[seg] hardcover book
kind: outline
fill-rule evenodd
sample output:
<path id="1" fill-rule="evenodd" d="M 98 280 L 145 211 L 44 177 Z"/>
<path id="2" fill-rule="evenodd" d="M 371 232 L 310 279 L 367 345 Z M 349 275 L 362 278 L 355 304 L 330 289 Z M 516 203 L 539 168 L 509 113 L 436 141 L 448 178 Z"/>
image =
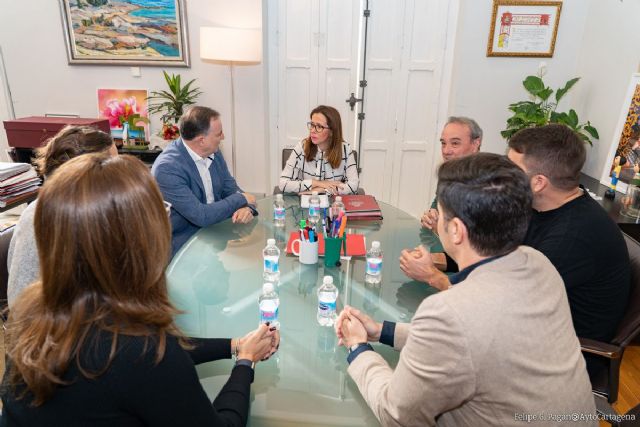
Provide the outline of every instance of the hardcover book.
<path id="1" fill-rule="evenodd" d="M 346 214 L 349 219 L 360 220 L 373 220 L 382 219 L 382 214 L 379 205 L 374 196 L 370 195 L 346 195 L 341 197 L 345 206 Z"/>

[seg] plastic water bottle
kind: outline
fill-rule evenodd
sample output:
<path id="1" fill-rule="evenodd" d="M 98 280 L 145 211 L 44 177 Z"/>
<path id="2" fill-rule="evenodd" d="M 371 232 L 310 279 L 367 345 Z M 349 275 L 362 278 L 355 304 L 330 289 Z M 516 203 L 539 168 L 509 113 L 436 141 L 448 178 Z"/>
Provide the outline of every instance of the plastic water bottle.
<path id="1" fill-rule="evenodd" d="M 278 315 L 279 305 L 279 296 L 275 291 L 273 283 L 267 282 L 263 284 L 262 293 L 259 298 L 260 323 L 265 323 L 269 322 L 271 326 L 279 327 Z"/>
<path id="2" fill-rule="evenodd" d="M 263 253 L 264 266 L 263 275 L 264 280 L 270 282 L 278 282 L 280 275 L 279 266 L 279 262 L 280 250 L 276 245 L 275 239 L 267 239 L 267 246 L 264 248 Z"/>
<path id="3" fill-rule="evenodd" d="M 283 194 L 277 194 L 275 198 L 273 206 L 274 218 L 274 225 L 277 227 L 285 227 L 285 207 L 283 198 Z"/>
<path id="4" fill-rule="evenodd" d="M 342 197 L 340 196 L 336 196 L 333 203 L 332 204 L 330 210 L 332 219 L 333 218 L 338 218 L 340 211 L 345 212 L 345 206 L 343 202 L 342 201 Z"/>
<path id="5" fill-rule="evenodd" d="M 317 191 L 313 191 L 311 196 L 309 200 L 309 212 L 308 216 L 310 225 L 313 226 L 319 222 L 321 217 L 320 206 L 321 202 Z"/>
<path id="6" fill-rule="evenodd" d="M 376 284 L 381 282 L 381 273 L 383 254 L 379 241 L 373 241 L 370 249 L 366 255 L 366 262 L 365 283 Z"/>
<path id="7" fill-rule="evenodd" d="M 333 283 L 333 279 L 330 275 L 323 278 L 323 283 L 318 290 L 318 306 L 317 317 L 318 323 L 322 326 L 332 326 L 337 318 L 336 309 L 336 303 L 339 291 L 338 290 Z"/>

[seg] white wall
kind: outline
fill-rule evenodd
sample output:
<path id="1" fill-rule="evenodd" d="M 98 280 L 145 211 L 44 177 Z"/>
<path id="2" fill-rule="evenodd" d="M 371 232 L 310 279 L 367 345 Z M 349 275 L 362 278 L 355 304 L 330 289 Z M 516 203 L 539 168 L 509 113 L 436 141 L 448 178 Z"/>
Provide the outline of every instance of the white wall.
<path id="1" fill-rule="evenodd" d="M 449 114 L 475 117 L 485 131 L 484 151 L 504 153 L 506 145 L 499 133 L 505 126 L 508 104 L 525 98 L 526 93 L 520 84 L 526 75 L 535 74 L 541 61 L 547 62 L 548 72 L 544 80 L 555 89 L 574 76 L 582 76 L 581 80 L 563 102 L 561 109 L 575 108 L 582 119 L 589 119 L 600 131 L 601 138 L 589 152 L 585 172 L 599 177 L 614 137 L 613 133 L 621 110 L 630 74 L 638 69 L 640 58 L 640 34 L 636 22 L 640 12 L 640 3 L 636 0 L 613 1 L 591 0 L 564 0 L 554 58 L 507 58 L 485 57 L 492 4 L 492 0 L 461 0 L 455 44 Z M 3 26 L 0 37 L 17 117 L 50 113 L 76 113 L 87 117 L 96 116 L 96 89 L 100 87 L 161 89 L 165 86 L 160 67 L 143 67 L 141 78 L 132 77 L 129 67 L 82 65 L 68 66 L 58 1 L 3 1 Z M 199 59 L 199 26 L 214 24 L 243 27 L 262 27 L 262 0 L 186 0 L 192 68 L 168 68 L 170 72 L 179 73 L 186 79 L 196 78 L 204 93 L 199 102 L 222 112 L 227 140 L 231 139 L 229 67 Z M 270 193 L 268 178 L 278 170 L 269 167 L 268 144 L 266 62 L 262 65 L 236 66 L 237 156 L 239 183 L 245 190 Z M 231 162 L 230 147 L 228 143 L 223 149 L 226 159 Z M 22 19 L 26 16 L 31 18 L 27 26 Z"/>
<path id="2" fill-rule="evenodd" d="M 609 152 L 631 74 L 637 71 L 640 60 L 640 34 L 636 21 L 640 13 L 640 3 L 636 0 L 612 1 L 590 0 L 564 0 L 560 20 L 554 56 L 550 58 L 508 58 L 486 57 L 486 49 L 492 5 L 492 0 L 461 0 L 455 48 L 453 82 L 449 112 L 452 115 L 467 115 L 476 119 L 485 131 L 483 150 L 504 154 L 507 145 L 498 132 L 504 129 L 509 113 L 507 107 L 510 103 L 526 99 L 526 93 L 521 83 L 525 76 L 537 73 L 539 62 L 547 62 L 546 84 L 556 89 L 575 76 L 582 78 L 560 104 L 559 111 L 576 110 L 582 123 L 588 120 L 599 130 L 600 138 L 589 151 L 584 170 L 587 174 L 599 178 Z"/>
<path id="3" fill-rule="evenodd" d="M 640 2 L 631 0 L 619 1 L 604 1 L 591 0 L 586 26 L 588 31 L 584 31 L 578 64 L 579 75 L 583 77 L 576 89 L 573 98 L 581 117 L 590 120 L 599 131 L 600 139 L 588 153 L 587 161 L 583 170 L 592 177 L 600 178 L 609 153 L 615 140 L 616 147 L 620 136 L 614 134 L 624 104 L 628 102 L 625 98 L 631 74 L 639 71 L 640 57 L 640 31 L 638 27 L 638 17 L 640 17 Z"/>
<path id="4" fill-rule="evenodd" d="M 483 129 L 484 134 L 482 150 L 488 152 L 505 153 L 506 143 L 499 133 L 505 128 L 506 120 L 510 115 L 507 109 L 509 104 L 526 99 L 527 93 L 521 83 L 527 75 L 536 74 L 541 61 L 546 62 L 548 71 L 544 81 L 553 88 L 563 85 L 566 81 L 578 75 L 577 62 L 582 41 L 587 13 L 586 0 L 564 0 L 562 8 L 554 56 L 550 58 L 499 57 L 487 57 L 486 53 L 492 8 L 492 0 L 461 0 L 456 40 L 451 100 L 449 110 L 451 115 L 468 116 L 475 119 Z"/>
<path id="5" fill-rule="evenodd" d="M 7 75 L 13 97 L 16 117 L 54 113 L 71 113 L 94 118 L 97 114 L 97 88 L 137 88 L 150 90 L 160 90 L 166 87 L 161 69 L 181 74 L 183 79 L 197 79 L 197 85 L 204 91 L 197 103 L 217 109 L 221 113 L 227 141 L 222 150 L 228 163 L 231 163 L 231 108 L 230 75 L 228 65 L 205 62 L 199 58 L 199 30 L 201 26 L 216 25 L 232 27 L 258 28 L 262 26 L 261 0 L 188 0 L 186 11 L 191 53 L 191 68 L 141 67 L 141 77 L 133 77 L 130 68 L 122 66 L 68 65 L 58 1 L 19 1 L 3 2 L 2 17 L 3 27 L 0 33 L 0 45 L 4 53 Z M 263 74 L 266 67 L 261 65 L 236 66 L 236 108 L 237 138 L 236 153 L 238 170 L 236 177 L 240 186 L 247 191 L 266 192 L 266 141 L 264 95 L 266 91 Z M 152 132 L 160 129 L 157 119 L 152 124 Z M 29 23 L 25 25 L 24 16 L 29 16 Z"/>

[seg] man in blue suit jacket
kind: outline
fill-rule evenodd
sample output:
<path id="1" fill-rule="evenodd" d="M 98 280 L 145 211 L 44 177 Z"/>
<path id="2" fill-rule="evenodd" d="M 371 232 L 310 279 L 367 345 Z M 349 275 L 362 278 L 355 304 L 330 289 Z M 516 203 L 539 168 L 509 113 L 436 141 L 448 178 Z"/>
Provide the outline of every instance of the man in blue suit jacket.
<path id="1" fill-rule="evenodd" d="M 219 149 L 220 142 L 225 138 L 219 113 L 207 107 L 195 106 L 188 110 L 181 118 L 179 124 L 181 138 L 174 141 L 159 155 L 152 168 L 152 173 L 156 179 L 166 201 L 171 202 L 172 246 L 172 257 L 186 241 L 202 227 L 217 223 L 231 217 L 234 223 L 249 223 L 256 214 L 254 196 L 243 192 L 229 172 L 225 161 Z"/>

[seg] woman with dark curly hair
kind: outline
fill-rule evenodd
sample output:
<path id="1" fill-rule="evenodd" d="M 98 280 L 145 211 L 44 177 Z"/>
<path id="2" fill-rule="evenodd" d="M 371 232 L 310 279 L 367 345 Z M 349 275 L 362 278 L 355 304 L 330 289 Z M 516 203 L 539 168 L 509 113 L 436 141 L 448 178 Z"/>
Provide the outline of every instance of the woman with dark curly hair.
<path id="1" fill-rule="evenodd" d="M 66 126 L 47 142 L 45 146 L 38 149 L 36 153 L 36 167 L 41 176 L 45 179 L 53 174 L 57 168 L 69 160 L 83 154 L 103 152 L 114 156 L 118 154 L 117 149 L 110 135 L 92 127 L 84 126 Z M 18 294 L 28 285 L 38 279 L 39 267 L 33 223 L 37 201 L 28 206 L 22 213 L 11 241 L 8 256 L 9 277 L 8 282 L 8 303 L 10 307 Z"/>

